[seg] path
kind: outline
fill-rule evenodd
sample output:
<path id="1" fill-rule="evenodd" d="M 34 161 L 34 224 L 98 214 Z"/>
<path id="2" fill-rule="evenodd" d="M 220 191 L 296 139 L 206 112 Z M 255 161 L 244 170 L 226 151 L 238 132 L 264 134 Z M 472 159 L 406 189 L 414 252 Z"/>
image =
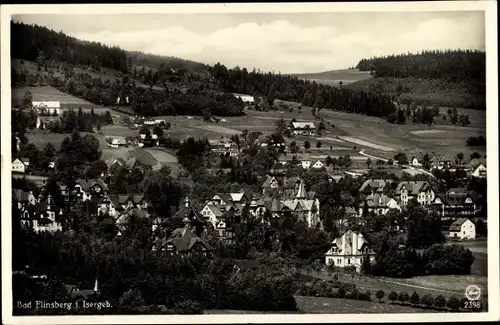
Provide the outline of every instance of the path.
<path id="1" fill-rule="evenodd" d="M 406 168 L 413 169 L 411 170 L 416 170 L 431 177 L 436 178 L 436 176 L 430 172 L 426 170 L 412 166 L 408 165 L 401 165 L 401 167 Z M 364 153 L 364 150 L 360 150 L 362 151 L 359 151 L 359 154 L 372 159 L 380 160 L 386 162 L 389 160 L 381 157 L 378 157 Z"/>
<path id="2" fill-rule="evenodd" d="M 434 288 L 430 287 L 415 285 L 394 281 L 386 280 L 378 278 L 377 280 L 391 284 L 404 286 L 416 288 L 426 290 L 437 291 L 452 294 L 462 294 L 462 292 L 453 291 L 441 289 Z"/>

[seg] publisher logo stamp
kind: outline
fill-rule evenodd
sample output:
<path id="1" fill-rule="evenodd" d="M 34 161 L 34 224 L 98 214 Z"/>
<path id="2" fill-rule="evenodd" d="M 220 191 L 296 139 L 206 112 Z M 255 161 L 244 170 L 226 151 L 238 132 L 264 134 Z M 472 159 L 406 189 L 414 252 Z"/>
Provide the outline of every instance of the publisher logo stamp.
<path id="1" fill-rule="evenodd" d="M 478 286 L 474 285 L 471 285 L 467 287 L 465 291 L 465 297 L 471 301 L 478 301 L 481 296 L 481 290 Z"/>

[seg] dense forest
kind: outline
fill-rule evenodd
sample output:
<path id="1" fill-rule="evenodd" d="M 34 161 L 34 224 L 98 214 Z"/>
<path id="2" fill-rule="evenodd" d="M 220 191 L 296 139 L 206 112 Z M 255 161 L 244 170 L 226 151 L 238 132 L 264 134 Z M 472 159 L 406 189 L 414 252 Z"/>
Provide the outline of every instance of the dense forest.
<path id="1" fill-rule="evenodd" d="M 98 71 L 104 67 L 127 73 L 129 63 L 127 59 L 127 55 L 125 51 L 117 47 L 111 47 L 95 42 L 86 42 L 66 35 L 61 32 L 56 32 L 45 27 L 11 22 L 11 57 L 24 59 L 37 62 L 43 66 L 45 60 L 51 61 L 66 62 L 78 66 L 88 66 Z"/>
<path id="2" fill-rule="evenodd" d="M 395 107 L 392 102 L 390 96 L 378 94 L 370 92 L 354 91 L 344 88 L 339 88 L 299 79 L 293 76 L 287 76 L 278 74 L 255 72 L 257 71 L 248 72 L 245 68 L 241 69 L 237 67 L 233 69 L 228 69 L 223 65 L 218 63 L 211 68 L 211 73 L 225 91 L 240 93 L 244 93 L 266 97 L 269 103 L 273 103 L 274 99 L 276 99 L 299 102 L 306 106 L 316 107 L 356 113 L 382 117 L 386 117 L 395 111 Z"/>
<path id="3" fill-rule="evenodd" d="M 433 51 L 424 51 L 418 54 L 410 54 L 395 55 L 366 59 L 362 59 L 356 67 L 362 71 L 373 71 L 375 77 L 387 77 L 404 78 L 413 77 L 427 79 L 444 79 L 450 81 L 472 81 L 484 84 L 486 71 L 486 57 L 485 52 L 468 50 L 457 50 L 439 51 L 435 50 Z"/>

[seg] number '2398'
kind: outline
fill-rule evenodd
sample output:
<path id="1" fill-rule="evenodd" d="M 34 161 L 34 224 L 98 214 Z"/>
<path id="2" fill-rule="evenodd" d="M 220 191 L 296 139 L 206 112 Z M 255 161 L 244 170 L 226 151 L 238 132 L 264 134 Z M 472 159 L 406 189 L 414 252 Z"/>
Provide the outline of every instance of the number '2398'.
<path id="1" fill-rule="evenodd" d="M 464 304 L 464 308 L 467 309 L 480 309 L 481 307 L 481 301 L 477 301 L 477 300 L 475 301 L 465 301 Z"/>

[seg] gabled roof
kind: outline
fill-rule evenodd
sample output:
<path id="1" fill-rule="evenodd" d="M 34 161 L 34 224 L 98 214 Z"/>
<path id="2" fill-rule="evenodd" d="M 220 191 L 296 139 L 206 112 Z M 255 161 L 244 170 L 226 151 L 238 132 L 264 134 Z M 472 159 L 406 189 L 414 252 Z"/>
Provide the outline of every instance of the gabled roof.
<path id="1" fill-rule="evenodd" d="M 242 199 L 245 195 L 245 193 L 229 193 L 230 196 L 233 202 L 238 202 L 242 200 Z"/>
<path id="2" fill-rule="evenodd" d="M 106 184 L 101 178 L 95 179 L 86 179 L 80 178 L 82 179 L 77 179 L 76 183 L 81 185 L 82 189 L 86 191 L 88 190 L 95 185 L 99 185 L 102 189 L 107 191 L 108 189 L 107 185 Z"/>
<path id="3" fill-rule="evenodd" d="M 453 222 L 450 226 L 450 231 L 459 231 L 461 230 L 461 226 L 469 219 L 465 218 L 459 218 Z"/>
<path id="4" fill-rule="evenodd" d="M 267 176 L 266 180 L 264 182 L 261 187 L 264 188 L 269 188 L 271 186 L 271 182 L 274 180 L 278 181 L 277 180 L 275 177 L 271 176 Z M 279 182 L 278 183 L 279 185 Z"/>
<path id="5" fill-rule="evenodd" d="M 204 206 L 207 207 L 208 207 L 213 214 L 217 217 L 222 217 L 223 215 L 223 213 L 218 205 L 208 204 Z"/>
<path id="6" fill-rule="evenodd" d="M 391 199 L 391 198 L 386 195 L 382 194 L 374 194 L 366 197 L 366 202 L 369 207 L 386 207 Z M 364 204 L 365 203 L 360 204 L 363 206 Z"/>
<path id="7" fill-rule="evenodd" d="M 195 235 L 190 229 L 186 228 L 176 228 L 172 233 L 170 237 L 166 242 L 168 245 L 169 243 L 173 244 L 178 252 L 185 252 L 190 250 L 195 244 L 200 243 L 209 251 L 213 250 L 210 244 L 203 239 Z"/>
<path id="8" fill-rule="evenodd" d="M 475 158 L 471 160 L 468 165 L 473 168 L 475 169 L 476 168 L 480 165 L 486 166 L 486 159 L 482 158 Z"/>
<path id="9" fill-rule="evenodd" d="M 408 192 L 408 194 L 413 195 L 417 195 L 422 191 L 426 191 L 430 186 L 430 184 L 426 181 L 401 181 L 398 185 L 395 191 L 397 195 L 401 194 L 401 191 L 404 187 Z"/>

